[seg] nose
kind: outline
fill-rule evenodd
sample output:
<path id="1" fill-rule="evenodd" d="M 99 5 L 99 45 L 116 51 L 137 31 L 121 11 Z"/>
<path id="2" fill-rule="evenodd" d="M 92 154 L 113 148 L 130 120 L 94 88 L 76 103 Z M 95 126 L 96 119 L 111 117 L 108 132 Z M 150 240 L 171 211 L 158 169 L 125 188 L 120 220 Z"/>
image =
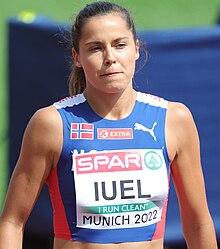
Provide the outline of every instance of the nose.
<path id="1" fill-rule="evenodd" d="M 109 66 L 115 63 L 116 63 L 116 58 L 115 60 L 114 51 L 113 53 L 112 48 L 108 48 L 105 50 L 104 59 L 104 65 Z"/>

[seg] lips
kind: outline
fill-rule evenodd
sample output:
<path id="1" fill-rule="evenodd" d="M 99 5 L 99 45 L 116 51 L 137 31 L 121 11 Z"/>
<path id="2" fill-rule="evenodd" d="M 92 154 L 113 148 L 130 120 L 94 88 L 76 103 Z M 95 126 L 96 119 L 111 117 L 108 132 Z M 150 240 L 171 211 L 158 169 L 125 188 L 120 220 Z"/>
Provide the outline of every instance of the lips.
<path id="1" fill-rule="evenodd" d="M 112 76 L 120 74 L 122 72 L 106 72 L 108 73 L 104 73 L 100 75 L 101 77 L 106 76 Z"/>

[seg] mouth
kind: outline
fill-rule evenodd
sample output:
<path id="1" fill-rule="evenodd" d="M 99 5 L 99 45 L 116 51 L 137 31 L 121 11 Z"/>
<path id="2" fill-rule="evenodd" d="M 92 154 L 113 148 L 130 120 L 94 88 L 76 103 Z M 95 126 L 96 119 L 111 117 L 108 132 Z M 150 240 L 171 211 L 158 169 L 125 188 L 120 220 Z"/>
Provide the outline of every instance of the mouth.
<path id="1" fill-rule="evenodd" d="M 108 77 L 115 76 L 119 74 L 121 74 L 121 72 L 107 72 L 109 73 L 104 73 L 99 76 L 104 77 Z"/>

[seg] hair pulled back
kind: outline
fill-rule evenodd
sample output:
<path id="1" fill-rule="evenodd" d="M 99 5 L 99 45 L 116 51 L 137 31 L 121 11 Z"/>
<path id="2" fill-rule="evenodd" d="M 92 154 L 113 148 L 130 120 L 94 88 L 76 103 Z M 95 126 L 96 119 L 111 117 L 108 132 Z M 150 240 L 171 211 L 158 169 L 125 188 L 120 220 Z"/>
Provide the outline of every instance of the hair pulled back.
<path id="1" fill-rule="evenodd" d="M 71 45 L 74 50 L 79 54 L 79 42 L 81 38 L 83 28 L 86 22 L 90 17 L 100 16 L 112 13 L 119 13 L 126 22 L 128 28 L 133 34 L 134 41 L 136 41 L 137 37 L 136 29 L 135 28 L 134 23 L 129 12 L 123 7 L 117 4 L 110 2 L 102 1 L 98 1 L 87 5 L 78 13 L 72 26 L 71 33 Z M 86 86 L 86 81 L 84 71 L 82 67 L 76 67 L 74 62 L 72 68 L 70 75 L 69 82 L 69 91 L 70 95 L 78 94 L 83 92 Z"/>

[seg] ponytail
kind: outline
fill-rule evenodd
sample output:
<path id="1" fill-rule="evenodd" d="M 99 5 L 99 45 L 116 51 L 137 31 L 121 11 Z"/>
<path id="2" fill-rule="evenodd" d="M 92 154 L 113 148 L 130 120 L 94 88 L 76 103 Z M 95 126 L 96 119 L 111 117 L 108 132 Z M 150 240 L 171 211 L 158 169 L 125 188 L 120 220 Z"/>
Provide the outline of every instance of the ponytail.
<path id="1" fill-rule="evenodd" d="M 69 92 L 70 96 L 82 93 L 85 90 L 86 86 L 86 81 L 84 72 L 82 67 L 76 67 L 74 63 L 72 70 L 70 74 L 69 81 Z"/>

